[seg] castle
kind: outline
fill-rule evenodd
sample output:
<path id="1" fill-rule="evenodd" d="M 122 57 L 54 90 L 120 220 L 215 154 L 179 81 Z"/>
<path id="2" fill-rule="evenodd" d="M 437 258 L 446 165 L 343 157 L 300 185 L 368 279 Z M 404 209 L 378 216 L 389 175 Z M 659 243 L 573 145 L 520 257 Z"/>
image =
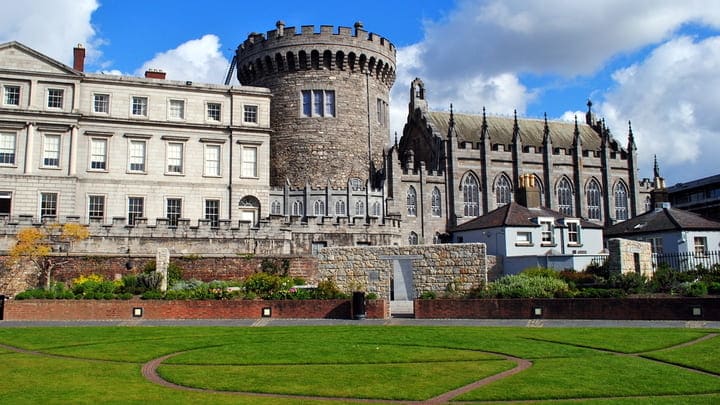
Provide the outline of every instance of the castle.
<path id="1" fill-rule="evenodd" d="M 614 139 L 603 122 L 593 115 L 590 104 L 584 121 L 574 123 L 429 111 L 423 82 L 417 79 L 410 84 L 409 115 L 401 138 L 389 146 L 389 92 L 395 81 L 395 47 L 389 40 L 365 30 L 360 22 L 353 27 L 303 26 L 299 31 L 279 21 L 273 31 L 251 34 L 236 50 L 238 87 L 167 80 L 163 71 L 149 70 L 143 78 L 85 73 L 83 47 L 75 47 L 72 68 L 14 41 L 0 45 L 0 232 L 6 236 L 0 248 L 6 250 L 20 227 L 47 222 L 78 222 L 89 225 L 92 237 L 74 247 L 74 252 L 100 254 L 153 253 L 158 246 L 170 246 L 172 254 L 310 254 L 325 246 L 426 244 L 443 242 L 454 227 L 514 200 L 521 175 L 535 175 L 544 206 L 606 226 L 643 212 L 644 191 L 638 179 L 636 150 L 631 128 L 625 146 Z"/>

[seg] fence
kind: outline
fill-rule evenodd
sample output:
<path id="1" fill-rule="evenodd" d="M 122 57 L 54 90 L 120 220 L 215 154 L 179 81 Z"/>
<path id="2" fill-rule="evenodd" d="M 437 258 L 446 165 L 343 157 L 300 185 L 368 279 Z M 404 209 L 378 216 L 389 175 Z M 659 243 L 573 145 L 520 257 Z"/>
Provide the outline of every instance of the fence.
<path id="1" fill-rule="evenodd" d="M 684 271 L 693 270 L 699 267 L 702 267 L 708 269 L 716 265 L 720 264 L 720 251 L 709 251 L 702 254 L 691 252 L 665 253 L 660 254 L 654 253 L 653 256 L 653 268 L 656 269 L 661 265 L 666 265 L 678 271 Z"/>

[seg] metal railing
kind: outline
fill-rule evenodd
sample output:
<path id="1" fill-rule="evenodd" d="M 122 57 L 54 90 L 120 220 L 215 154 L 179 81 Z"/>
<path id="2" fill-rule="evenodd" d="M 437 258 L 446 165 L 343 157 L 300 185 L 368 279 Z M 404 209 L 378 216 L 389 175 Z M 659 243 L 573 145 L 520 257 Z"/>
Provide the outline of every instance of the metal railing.
<path id="1" fill-rule="evenodd" d="M 700 266 L 706 269 L 709 269 L 716 265 L 720 265 L 720 251 L 709 251 L 702 253 L 686 252 L 653 254 L 653 266 L 656 270 L 659 265 L 666 265 L 675 270 L 682 271 L 694 270 Z"/>

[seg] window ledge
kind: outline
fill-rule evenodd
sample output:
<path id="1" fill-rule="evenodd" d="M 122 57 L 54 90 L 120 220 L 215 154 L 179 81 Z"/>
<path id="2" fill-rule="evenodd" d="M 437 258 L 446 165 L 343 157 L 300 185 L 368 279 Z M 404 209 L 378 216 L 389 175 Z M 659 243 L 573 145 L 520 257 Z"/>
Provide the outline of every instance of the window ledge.
<path id="1" fill-rule="evenodd" d="M 569 245 L 567 246 L 572 247 L 583 247 L 583 244 L 581 243 L 571 243 L 573 242 L 567 244 Z"/>
<path id="2" fill-rule="evenodd" d="M 541 243 L 541 247 L 555 247 L 558 245 L 554 243 L 549 243 L 545 242 L 547 243 Z"/>
<path id="3" fill-rule="evenodd" d="M 535 245 L 531 242 L 517 242 L 516 241 L 515 246 L 522 247 L 532 247 Z"/>

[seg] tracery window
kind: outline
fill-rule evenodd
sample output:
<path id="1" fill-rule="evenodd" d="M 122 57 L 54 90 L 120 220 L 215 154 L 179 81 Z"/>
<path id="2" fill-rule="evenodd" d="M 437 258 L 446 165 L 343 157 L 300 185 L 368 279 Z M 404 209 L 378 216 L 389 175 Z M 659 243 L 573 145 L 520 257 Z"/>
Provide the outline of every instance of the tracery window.
<path id="1" fill-rule="evenodd" d="M 432 191 L 431 200 L 431 215 L 434 217 L 440 217 L 441 215 L 441 195 L 439 190 L 436 186 Z"/>
<path id="2" fill-rule="evenodd" d="M 410 186 L 407 192 L 407 216 L 416 216 L 417 212 L 417 195 L 414 187 Z"/>
<path id="3" fill-rule="evenodd" d="M 601 220 L 601 193 L 599 183 L 593 178 L 588 185 L 586 193 L 587 200 L 588 218 L 592 220 Z"/>
<path id="4" fill-rule="evenodd" d="M 615 218 L 618 220 L 628 220 L 628 192 L 626 186 L 621 181 L 616 185 L 614 194 L 615 196 Z"/>
<path id="5" fill-rule="evenodd" d="M 462 186 L 463 192 L 464 212 L 464 216 L 479 216 L 479 187 L 478 182 L 474 175 L 470 174 L 465 177 Z"/>
<path id="6" fill-rule="evenodd" d="M 567 216 L 573 216 L 573 193 L 571 184 L 569 180 L 565 177 L 563 177 L 558 184 L 557 188 L 558 206 L 558 211 L 563 214 Z"/>
<path id="7" fill-rule="evenodd" d="M 504 175 L 502 175 L 498 178 L 495 189 L 496 197 L 496 203 L 499 208 L 510 203 L 511 201 L 511 187 L 509 179 Z"/>

